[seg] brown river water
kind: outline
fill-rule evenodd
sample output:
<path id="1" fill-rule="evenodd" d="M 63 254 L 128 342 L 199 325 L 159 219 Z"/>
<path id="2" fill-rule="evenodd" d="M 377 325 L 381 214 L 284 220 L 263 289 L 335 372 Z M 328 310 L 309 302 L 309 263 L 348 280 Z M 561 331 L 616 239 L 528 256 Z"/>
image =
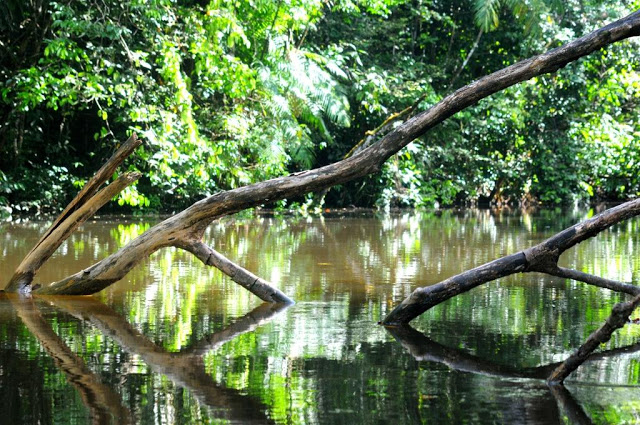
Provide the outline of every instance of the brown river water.
<path id="1" fill-rule="evenodd" d="M 565 389 L 549 390 L 542 379 L 554 364 L 569 356 L 625 296 L 575 282 L 536 274 L 512 276 L 477 288 L 433 308 L 411 323 L 412 328 L 387 330 L 376 323 L 415 288 L 429 285 L 467 269 L 530 246 L 595 213 L 587 210 L 522 211 L 454 210 L 435 212 L 405 212 L 383 215 L 347 213 L 310 218 L 275 217 L 229 218 L 211 225 L 206 240 L 223 254 L 282 289 L 296 304 L 287 308 L 267 305 L 214 269 L 205 267 L 188 253 L 173 249 L 160 250 L 134 269 L 126 278 L 92 297 L 37 297 L 29 300 L 0 294 L 0 424 L 11 424 L 195 424 L 204 423 L 349 424 L 640 424 L 640 325 L 630 324 L 618 332 L 601 353 L 571 376 Z M 35 279 L 46 284 L 93 264 L 152 226 L 158 218 L 109 218 L 87 222 L 60 248 Z M 640 280 L 640 219 L 621 224 L 563 254 L 560 264 L 598 275 L 638 284 Z M 0 281 L 3 285 L 49 223 L 32 220 L 0 223 Z"/>

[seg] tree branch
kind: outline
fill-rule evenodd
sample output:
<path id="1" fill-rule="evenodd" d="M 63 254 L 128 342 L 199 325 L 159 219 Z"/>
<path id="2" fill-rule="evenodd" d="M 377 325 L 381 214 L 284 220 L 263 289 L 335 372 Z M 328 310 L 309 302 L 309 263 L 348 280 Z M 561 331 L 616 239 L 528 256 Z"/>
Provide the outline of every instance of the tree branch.
<path id="1" fill-rule="evenodd" d="M 124 161 L 142 142 L 135 133 L 124 143 L 117 150 L 96 173 L 93 178 L 87 182 L 76 196 L 60 214 L 34 247 L 32 251 L 45 241 L 54 230 L 74 211 L 89 200 L 103 183 L 112 176 L 115 171 Z"/>
<path id="2" fill-rule="evenodd" d="M 268 282 L 236 264 L 203 242 L 201 241 L 190 241 L 180 247 L 192 253 L 206 265 L 215 267 L 231 278 L 235 282 L 242 286 L 264 301 L 274 303 L 294 304 L 293 301 L 277 288 L 274 287 Z"/>
<path id="3" fill-rule="evenodd" d="M 479 45 L 480 40 L 483 34 L 483 30 L 480 29 L 472 47 L 465 59 L 459 68 L 455 72 L 453 77 L 449 83 L 448 88 L 452 88 L 459 77 L 461 73 L 467 65 L 469 61 Z"/>
<path id="4" fill-rule="evenodd" d="M 594 285 L 627 293 L 634 295 L 640 293 L 640 289 L 632 289 L 633 286 L 571 270 L 559 268 L 557 264 L 559 256 L 568 249 L 619 222 L 640 214 L 640 198 L 607 210 L 600 214 L 566 229 L 539 244 L 520 252 L 490 262 L 452 277 L 429 287 L 417 288 L 382 321 L 383 326 L 409 322 L 432 307 L 446 300 L 490 281 L 516 273 L 531 272 L 540 272 L 579 280 Z"/>
<path id="5" fill-rule="evenodd" d="M 13 292 L 30 292 L 30 285 L 35 275 L 40 268 L 51 256 L 55 251 L 75 230 L 105 204 L 129 185 L 138 180 L 141 174 L 136 172 L 132 172 L 123 175 L 91 197 L 78 204 L 76 209 L 56 225 L 52 227 L 40 241 L 23 260 L 16 270 L 6 289 Z"/>
<path id="6" fill-rule="evenodd" d="M 640 294 L 640 287 L 630 284 L 603 278 L 579 271 L 560 267 L 548 269 L 546 272 L 551 275 L 578 281 L 602 288 L 625 293 L 631 295 L 636 295 Z"/>

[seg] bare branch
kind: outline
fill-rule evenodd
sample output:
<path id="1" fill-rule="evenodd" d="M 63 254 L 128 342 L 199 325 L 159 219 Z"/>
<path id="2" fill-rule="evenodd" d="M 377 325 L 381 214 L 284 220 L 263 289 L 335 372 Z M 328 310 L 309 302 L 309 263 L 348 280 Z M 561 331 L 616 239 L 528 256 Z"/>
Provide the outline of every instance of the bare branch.
<path id="1" fill-rule="evenodd" d="M 77 209 L 51 229 L 46 238 L 42 239 L 23 260 L 16 270 L 6 289 L 10 291 L 29 292 L 31 283 L 34 276 L 40 268 L 51 256 L 60 245 L 83 223 L 105 204 L 129 185 L 138 180 L 141 174 L 136 172 L 124 174 L 92 197 L 77 205 Z"/>
<path id="2" fill-rule="evenodd" d="M 180 246 L 184 249 L 192 253 L 206 265 L 215 267 L 231 278 L 235 282 L 242 286 L 264 301 L 275 303 L 293 304 L 294 302 L 282 292 L 278 289 L 274 287 L 268 282 L 236 264 L 203 242 L 201 241 L 192 241 Z"/>
<path id="3" fill-rule="evenodd" d="M 579 271 L 560 267 L 556 267 L 545 271 L 547 273 L 554 276 L 575 280 L 578 281 L 602 288 L 625 293 L 632 295 L 636 295 L 640 294 L 640 287 L 630 284 L 603 278 Z"/>
<path id="4" fill-rule="evenodd" d="M 49 237 L 49 236 L 57 227 L 61 223 L 68 218 L 70 214 L 90 199 L 104 182 L 112 176 L 115 171 L 124 161 L 143 142 L 134 134 L 124 143 L 118 149 L 105 163 L 96 173 L 92 179 L 87 182 L 76 196 L 56 219 L 32 250 L 34 250 Z"/>
<path id="5" fill-rule="evenodd" d="M 454 296 L 496 279 L 517 273 L 528 272 L 541 272 L 579 280 L 584 282 L 634 295 L 640 292 L 640 288 L 632 290 L 633 286 L 557 267 L 558 258 L 564 251 L 621 221 L 640 215 L 640 198 L 607 210 L 600 214 L 566 229 L 539 244 L 520 252 L 490 262 L 447 279 L 432 286 L 417 288 L 381 322 L 385 325 L 392 325 L 409 322 L 432 307 Z"/>
<path id="6" fill-rule="evenodd" d="M 613 43 L 640 34 L 640 10 L 628 16 L 561 47 L 505 68 L 459 89 L 428 110 L 415 116 L 385 136 L 376 143 L 346 159 L 323 167 L 219 193 L 197 202 L 187 209 L 155 226 L 115 253 L 93 266 L 62 281 L 65 289 L 56 293 L 79 293 L 86 294 L 98 291 L 125 276 L 137 263 L 160 248 L 174 245 L 193 237 L 194 228 L 201 228 L 219 217 L 273 201 L 318 191 L 377 172 L 388 158 L 441 122 L 467 107 L 492 94 L 533 77 L 555 71 L 571 62 Z M 515 263 L 510 266 L 516 269 L 523 262 L 522 258 L 512 258 Z M 524 253 L 528 263 L 537 256 L 535 252 Z"/>

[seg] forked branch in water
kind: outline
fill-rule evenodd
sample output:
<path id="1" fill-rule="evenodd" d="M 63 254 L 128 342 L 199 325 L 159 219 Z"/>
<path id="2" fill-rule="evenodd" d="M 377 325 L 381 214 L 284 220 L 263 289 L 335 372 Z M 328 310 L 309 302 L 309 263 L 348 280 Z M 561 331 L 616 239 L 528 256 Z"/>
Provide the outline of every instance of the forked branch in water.
<path id="1" fill-rule="evenodd" d="M 539 244 L 514 254 L 506 256 L 454 276 L 434 285 L 418 288 L 389 313 L 381 323 L 385 325 L 395 325 L 409 322 L 434 306 L 453 297 L 496 279 L 518 273 L 539 272 L 580 281 L 592 285 L 632 295 L 640 295 L 640 287 L 595 276 L 574 270 L 562 268 L 557 265 L 560 255 L 566 250 L 624 220 L 640 215 L 640 199 L 636 199 L 607 210 L 600 214 L 566 229 Z"/>
<path id="2" fill-rule="evenodd" d="M 539 272 L 555 276 L 577 280 L 595 286 L 633 295 L 633 299 L 615 306 L 610 317 L 597 331 L 590 335 L 586 342 L 569 358 L 555 369 L 548 379 L 549 384 L 562 383 L 567 376 L 581 365 L 600 344 L 608 341 L 614 331 L 624 326 L 632 313 L 640 304 L 640 287 L 630 284 L 607 279 L 570 269 L 562 268 L 557 265 L 560 255 L 565 251 L 583 241 L 594 236 L 615 224 L 640 214 L 640 198 L 607 210 L 590 219 L 577 224 L 526 250 L 490 262 L 447 279 L 435 285 L 416 289 L 392 311 L 381 323 L 387 326 L 404 325 L 436 305 L 485 283 L 516 273 Z"/>

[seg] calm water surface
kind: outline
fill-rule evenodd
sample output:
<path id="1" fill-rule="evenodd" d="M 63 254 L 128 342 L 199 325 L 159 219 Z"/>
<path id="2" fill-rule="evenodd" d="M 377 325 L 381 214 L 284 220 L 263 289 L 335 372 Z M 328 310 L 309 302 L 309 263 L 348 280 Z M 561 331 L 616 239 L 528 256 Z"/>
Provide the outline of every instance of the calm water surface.
<path id="1" fill-rule="evenodd" d="M 216 423 L 341 424 L 489 424 L 640 423 L 640 325 L 630 325 L 618 332 L 603 353 L 572 376 L 565 390 L 549 391 L 541 378 L 598 327 L 622 296 L 574 282 L 530 273 L 490 283 L 440 305 L 412 322 L 413 328 L 388 331 L 375 324 L 416 287 L 432 284 L 466 269 L 539 242 L 559 230 L 591 215 L 589 211 L 498 212 L 469 210 L 370 216 L 331 216 L 310 219 L 278 218 L 227 219 L 212 225 L 205 237 L 217 250 L 275 284 L 298 302 L 287 309 L 266 305 L 213 268 L 207 268 L 189 254 L 171 249 L 160 250 L 120 282 L 93 297 L 52 297 L 29 300 L 0 296 L 0 424 L 116 423 L 169 424 Z M 85 225 L 60 248 L 36 279 L 46 284 L 98 261 L 153 225 L 154 219 L 100 219 Z M 640 221 L 632 219 L 563 254 L 561 264 L 606 277 L 639 283 Z M 49 223 L 30 221 L 0 224 L 0 280 L 4 282 Z"/>

